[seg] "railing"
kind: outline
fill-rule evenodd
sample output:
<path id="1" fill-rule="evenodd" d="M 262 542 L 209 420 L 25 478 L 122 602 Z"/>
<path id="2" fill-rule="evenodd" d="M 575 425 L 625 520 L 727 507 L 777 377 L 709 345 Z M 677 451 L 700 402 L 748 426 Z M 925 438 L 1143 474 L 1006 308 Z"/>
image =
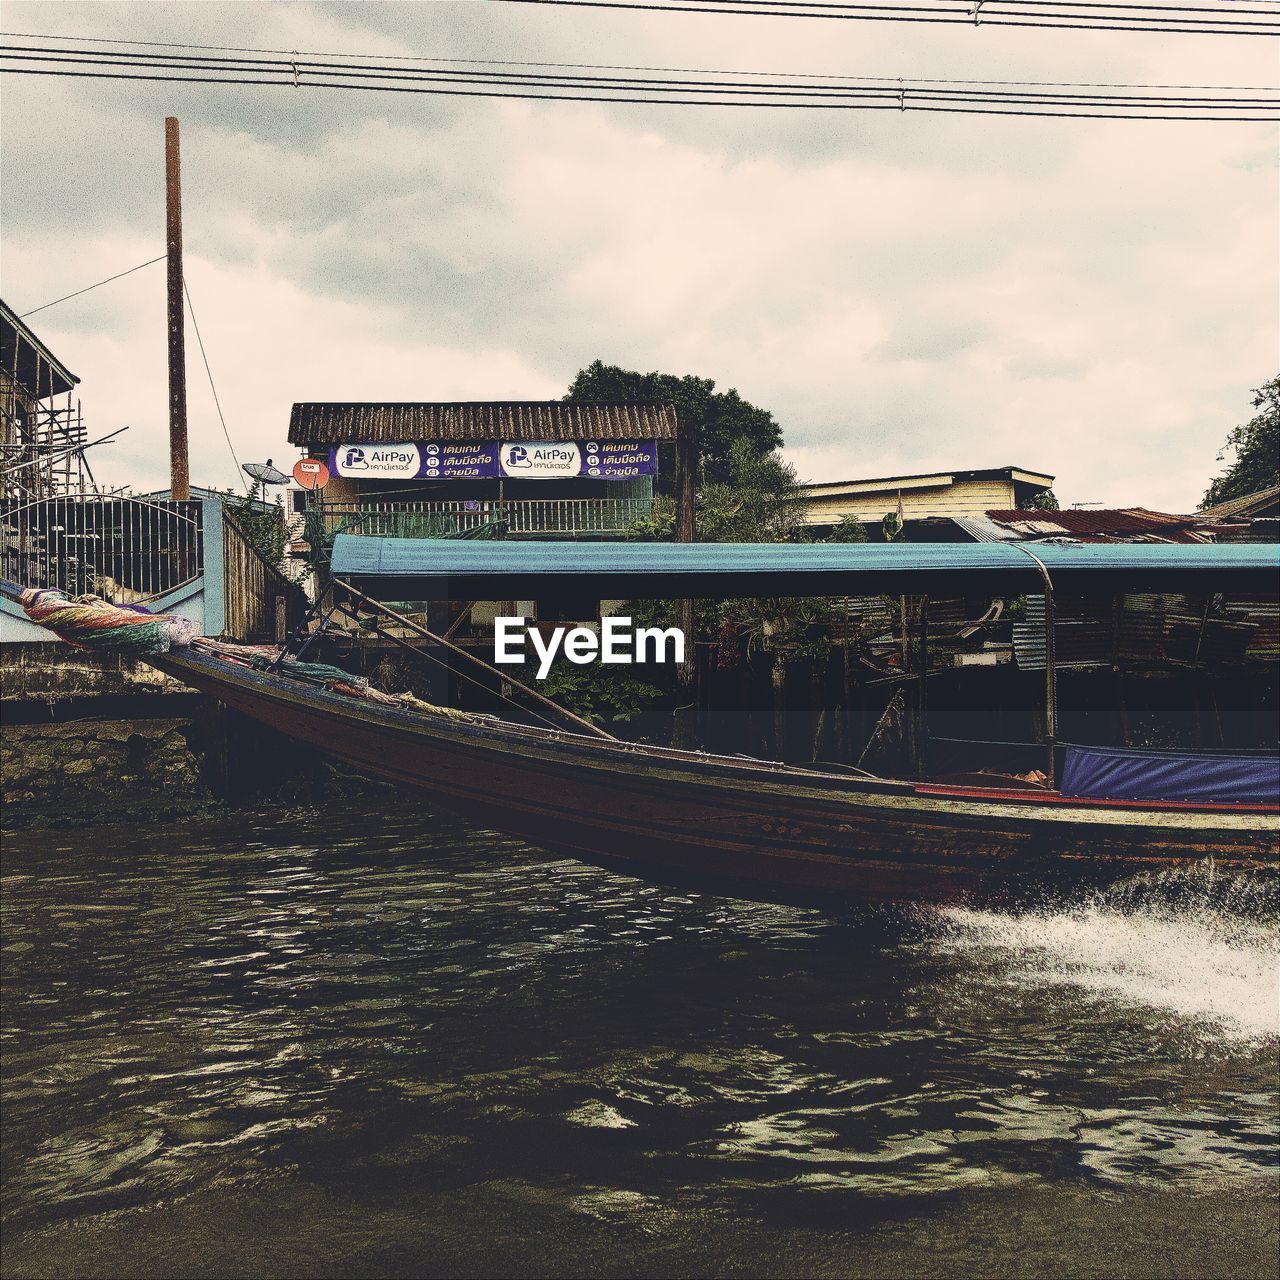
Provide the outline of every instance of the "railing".
<path id="1" fill-rule="evenodd" d="M 637 523 L 651 517 L 654 504 L 651 498 L 581 498 L 573 499 L 502 500 L 324 503 L 323 514 L 326 531 L 390 537 L 428 537 L 464 533 L 501 523 L 506 533 L 518 536 L 571 536 L 627 533 Z"/>
<path id="2" fill-rule="evenodd" d="M 248 532 L 224 509 L 222 513 L 223 550 L 223 635 L 238 642 L 249 643 L 280 641 L 303 620 L 307 608 L 307 600 L 300 587 L 269 562 L 255 545 Z"/>
<path id="3" fill-rule="evenodd" d="M 199 501 L 178 502 L 84 494 L 73 494 L 18 503 L 8 499 L 0 503 L 0 576 L 26 586 L 60 589 L 71 594 L 95 593 L 122 603 L 150 601 L 197 579 L 203 571 L 202 508 Z"/>

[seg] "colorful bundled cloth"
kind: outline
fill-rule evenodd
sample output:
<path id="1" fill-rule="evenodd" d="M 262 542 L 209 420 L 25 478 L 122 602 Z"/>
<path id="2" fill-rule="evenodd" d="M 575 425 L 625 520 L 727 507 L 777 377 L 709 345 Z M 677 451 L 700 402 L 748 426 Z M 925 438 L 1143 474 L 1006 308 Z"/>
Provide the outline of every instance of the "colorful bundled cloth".
<path id="1" fill-rule="evenodd" d="M 68 644 L 85 649 L 117 650 L 139 655 L 164 653 L 174 646 L 186 646 L 199 634 L 199 625 L 192 620 L 164 614 L 154 614 L 137 605 L 118 606 L 92 595 L 69 597 L 63 592 L 50 589 L 27 589 L 20 594 L 19 602 L 30 621 L 52 631 Z"/>

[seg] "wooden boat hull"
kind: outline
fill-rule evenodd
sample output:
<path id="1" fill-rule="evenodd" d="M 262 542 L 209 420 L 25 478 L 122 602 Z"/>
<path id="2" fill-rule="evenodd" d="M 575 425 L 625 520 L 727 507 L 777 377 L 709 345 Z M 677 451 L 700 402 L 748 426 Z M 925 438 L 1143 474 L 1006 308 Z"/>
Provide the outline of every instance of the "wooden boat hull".
<path id="1" fill-rule="evenodd" d="M 612 742 L 475 718 L 459 720 L 389 708 L 199 654 L 174 654 L 149 661 L 225 704 L 364 773 L 417 788 L 442 806 L 476 823 L 580 860 L 661 881 L 754 899 L 834 906 L 869 899 L 920 901 L 1033 894 L 1207 862 L 1225 872 L 1275 872 L 1280 865 L 1280 813 L 1259 808 L 1080 802 L 1046 795 L 990 792 L 865 779 L 759 761 Z"/>

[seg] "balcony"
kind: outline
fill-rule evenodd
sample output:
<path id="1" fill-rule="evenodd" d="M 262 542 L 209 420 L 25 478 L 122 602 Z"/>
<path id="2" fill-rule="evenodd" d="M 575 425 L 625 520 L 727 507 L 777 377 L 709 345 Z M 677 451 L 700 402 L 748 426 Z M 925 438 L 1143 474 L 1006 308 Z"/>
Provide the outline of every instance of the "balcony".
<path id="1" fill-rule="evenodd" d="M 370 536 L 420 538 L 479 534 L 489 529 L 511 537 L 623 537 L 639 522 L 651 518 L 655 502 L 650 498 L 570 498 L 537 500 L 458 500 L 452 501 L 324 503 L 322 510 L 326 531 Z"/>

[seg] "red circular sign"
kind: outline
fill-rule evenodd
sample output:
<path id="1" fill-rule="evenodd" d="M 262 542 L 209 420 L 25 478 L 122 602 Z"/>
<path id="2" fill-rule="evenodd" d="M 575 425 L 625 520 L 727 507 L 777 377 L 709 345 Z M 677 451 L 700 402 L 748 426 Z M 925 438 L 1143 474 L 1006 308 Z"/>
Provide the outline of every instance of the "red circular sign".
<path id="1" fill-rule="evenodd" d="M 294 465 L 292 473 L 295 480 L 304 489 L 321 489 L 326 486 L 330 478 L 330 473 L 326 463 L 316 459 L 306 458 L 300 460 Z"/>

